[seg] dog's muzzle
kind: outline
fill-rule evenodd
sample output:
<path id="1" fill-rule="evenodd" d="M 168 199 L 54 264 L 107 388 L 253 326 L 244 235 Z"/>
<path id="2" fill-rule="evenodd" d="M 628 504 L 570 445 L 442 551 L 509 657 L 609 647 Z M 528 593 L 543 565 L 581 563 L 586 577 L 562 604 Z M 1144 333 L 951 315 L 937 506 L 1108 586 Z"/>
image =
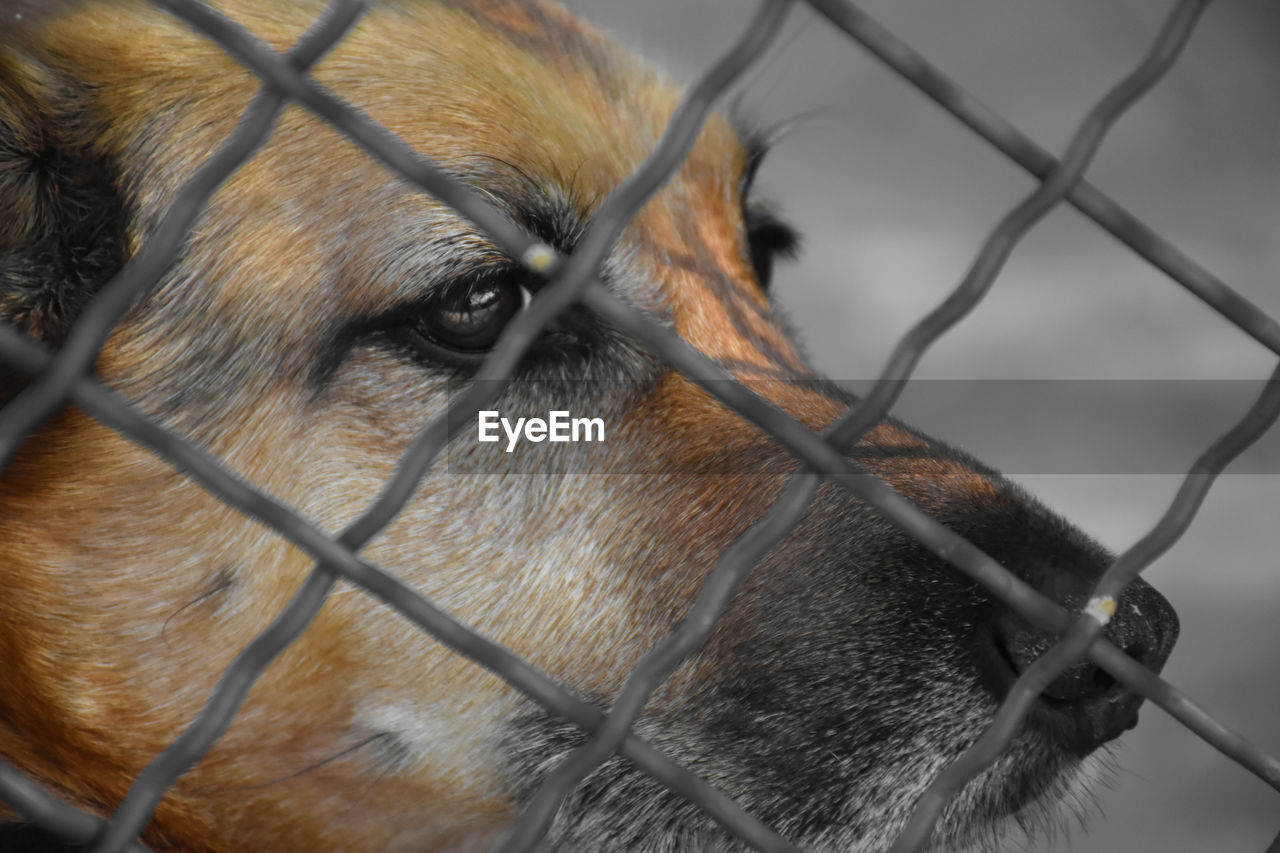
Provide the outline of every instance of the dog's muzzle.
<path id="1" fill-rule="evenodd" d="M 1074 664 L 1050 683 L 1039 697 L 1033 716 L 1042 728 L 1069 750 L 1083 756 L 1135 726 L 1143 698 L 1086 659 Z M 1130 585 L 1118 601 L 1115 613 L 1104 631 L 1104 636 L 1133 659 L 1158 674 L 1172 651 L 1180 627 L 1175 611 L 1166 599 L 1148 584 L 1139 579 Z M 979 637 L 977 660 L 981 670 L 1002 700 L 1016 679 L 1058 639 L 1029 625 L 1007 608 L 1000 607 Z M 1064 605 L 1077 611 L 1088 593 L 1076 591 L 1065 596 Z"/>

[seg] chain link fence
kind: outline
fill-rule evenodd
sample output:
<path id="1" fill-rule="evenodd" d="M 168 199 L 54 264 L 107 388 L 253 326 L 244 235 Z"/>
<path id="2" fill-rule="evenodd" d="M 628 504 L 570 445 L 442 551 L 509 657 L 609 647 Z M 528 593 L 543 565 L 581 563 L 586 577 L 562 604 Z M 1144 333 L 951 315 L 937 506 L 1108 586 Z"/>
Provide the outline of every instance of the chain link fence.
<path id="1" fill-rule="evenodd" d="M 1280 354 L 1280 326 L 1081 177 L 1114 122 L 1172 66 L 1194 29 L 1207 0 L 1177 1 L 1146 57 L 1087 114 L 1061 157 L 1056 159 L 970 95 L 847 0 L 803 1 L 1039 180 L 1039 187 L 1001 220 L 954 291 L 899 341 L 874 389 L 819 436 L 756 395 L 658 321 L 624 304 L 598 281 L 597 272 L 627 223 L 681 163 L 714 103 L 766 51 L 795 0 L 764 0 L 734 46 L 689 90 L 653 153 L 606 200 L 571 256 L 560 257 L 354 107 L 313 81 L 306 73 L 364 15 L 369 0 L 336 0 L 288 54 L 279 54 L 231 21 L 194 0 L 152 0 L 214 41 L 263 82 L 232 135 L 179 192 L 156 232 L 90 304 L 57 354 L 10 326 L 0 326 L 0 359 L 34 378 L 0 413 L 0 462 L 6 465 L 24 439 L 69 401 L 151 451 L 232 507 L 267 526 L 314 558 L 317 564 L 291 600 L 225 671 L 196 720 L 137 777 L 109 822 L 74 808 L 11 766 L 0 761 L 0 799 L 29 821 L 99 852 L 141 849 L 137 841 L 167 790 L 215 745 L 264 669 L 306 630 L 340 579 L 353 583 L 438 640 L 589 734 L 586 742 L 550 773 L 500 848 L 505 851 L 536 849 L 563 801 L 585 777 L 616 753 L 694 803 L 747 845 L 764 852 L 798 849 L 707 783 L 639 738 L 631 728 L 649 698 L 671 672 L 709 637 L 735 591 L 757 561 L 798 523 L 823 479 L 839 484 L 983 586 L 1030 623 L 1061 638 L 1017 680 L 983 738 L 931 783 L 892 853 L 922 850 L 945 803 L 1007 748 L 1041 690 L 1083 656 L 1157 705 L 1270 787 L 1280 790 L 1280 761 L 1213 718 L 1192 699 L 1130 659 L 1101 635 L 1123 587 L 1182 536 L 1217 474 L 1280 415 L 1280 369 L 1267 381 L 1251 410 L 1196 460 L 1163 518 L 1108 569 L 1083 612 L 1070 614 L 854 464 L 840 452 L 885 418 L 927 348 L 978 305 L 1022 236 L 1058 204 L 1071 204 L 1271 352 Z M 173 264 L 208 198 L 265 143 L 284 105 L 303 105 L 393 172 L 458 210 L 510 256 L 549 278 L 549 284 L 507 328 L 469 386 L 422 428 L 375 501 L 336 538 L 230 471 L 217 458 L 147 418 L 90 373 L 97 354 L 120 318 Z M 493 403 L 539 332 L 574 302 L 584 305 L 754 424 L 802 463 L 770 509 L 720 556 L 681 625 L 641 659 L 607 713 L 586 702 L 504 647 L 488 641 L 398 579 L 360 557 L 361 548 L 393 520 L 467 416 Z"/>

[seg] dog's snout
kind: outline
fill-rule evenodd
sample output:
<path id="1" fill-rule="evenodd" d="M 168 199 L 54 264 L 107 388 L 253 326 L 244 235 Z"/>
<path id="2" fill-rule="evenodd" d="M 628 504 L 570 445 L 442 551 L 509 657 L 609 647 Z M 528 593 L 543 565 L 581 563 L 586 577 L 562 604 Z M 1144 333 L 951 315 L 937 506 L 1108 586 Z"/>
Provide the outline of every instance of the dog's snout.
<path id="1" fill-rule="evenodd" d="M 1143 698 L 1085 659 L 1064 671 L 1044 689 L 1037 715 L 1076 753 L 1085 754 L 1133 727 Z M 1123 593 L 1104 635 L 1128 655 L 1155 672 L 1161 671 L 1178 636 L 1178 619 L 1170 603 L 1150 585 L 1138 579 Z M 1056 641 L 1054 637 L 1025 623 L 1013 613 L 1003 610 L 995 619 L 991 638 L 998 665 L 1005 667 L 1004 679 L 996 678 L 1001 693 Z M 1069 600 L 1067 604 L 1079 610 L 1078 602 Z"/>

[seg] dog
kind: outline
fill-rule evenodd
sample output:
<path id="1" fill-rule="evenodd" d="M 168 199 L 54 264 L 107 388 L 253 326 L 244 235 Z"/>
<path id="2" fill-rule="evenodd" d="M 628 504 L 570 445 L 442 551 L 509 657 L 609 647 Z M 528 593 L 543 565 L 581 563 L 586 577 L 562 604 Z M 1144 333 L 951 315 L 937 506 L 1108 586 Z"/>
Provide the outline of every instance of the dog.
<path id="1" fill-rule="evenodd" d="M 288 107 L 267 145 L 212 198 L 176 263 L 114 329 L 96 361 L 97 376 L 153 418 L 221 457 L 231 469 L 335 533 L 366 508 L 419 428 L 441 409 L 545 284 L 444 204 L 406 184 L 305 110 Z M 778 444 L 580 305 L 563 314 L 532 347 L 486 423 L 524 424 L 495 443 L 463 428 L 395 521 L 361 554 L 583 696 L 606 708 L 641 655 L 677 625 L 716 558 L 768 508 L 797 464 Z M 926 784 L 979 738 L 1011 683 L 1051 641 L 868 506 L 827 482 L 800 524 L 755 567 L 710 638 L 653 696 L 634 729 L 807 851 L 882 851 L 900 830 Z M 69 803 L 108 818 L 138 773 L 189 724 L 234 656 L 284 605 L 313 566 L 311 558 L 72 406 L 27 439 L 0 483 L 0 757 Z M 475 850 L 494 843 L 583 733 L 349 585 L 340 587 L 307 631 L 268 668 L 219 744 L 169 791 L 142 838 L 152 851 Z M 216 45 L 142 0 L 65 0 L 17 6 L 0 44 L 0 314 L 53 348 L 64 342 L 84 306 L 152 236 L 179 187 L 228 135 L 260 83 Z M 653 148 L 681 91 L 586 24 L 542 0 L 398 0 L 374 6 L 313 74 L 483 196 L 533 237 L 569 255 L 604 198 Z M 850 401 L 812 374 L 767 294 L 773 264 L 796 240 L 750 186 L 764 147 L 757 133 L 714 115 L 669 183 L 637 214 L 604 264 L 600 278 L 620 299 L 649 312 L 793 417 L 821 431 Z M 1056 601 L 1078 610 L 1113 556 L 989 467 L 896 421 L 882 422 L 847 455 Z M 1085 792 L 1112 740 L 1135 723 L 1140 698 L 1083 662 L 1052 683 L 1005 754 L 944 811 L 935 849 L 962 849 L 1046 822 Z M 574 791 L 551 828 L 546 848 L 564 851 L 744 850 L 699 808 L 615 756 Z M 1107 636 L 1156 671 L 1175 643 L 1178 619 L 1164 598 L 1139 580 L 1122 597 Z M 217 0 L 213 5 L 283 51 L 324 11 L 320 0 Z M 600 422 L 599 440 L 552 442 L 557 412 Z M 6 398 L 25 380 L 5 372 Z"/>

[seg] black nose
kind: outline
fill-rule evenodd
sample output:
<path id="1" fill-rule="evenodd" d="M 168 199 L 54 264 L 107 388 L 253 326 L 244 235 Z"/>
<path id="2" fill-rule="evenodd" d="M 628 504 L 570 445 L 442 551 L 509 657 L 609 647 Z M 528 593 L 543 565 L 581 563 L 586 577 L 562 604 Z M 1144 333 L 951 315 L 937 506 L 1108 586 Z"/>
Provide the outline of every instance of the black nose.
<path id="1" fill-rule="evenodd" d="M 1087 660 L 1074 664 L 1044 690 L 1035 715 L 1040 723 L 1067 748 L 1083 756 L 1137 724 L 1137 711 L 1143 699 Z M 1178 634 L 1178 617 L 1168 601 L 1143 580 L 1132 583 L 1118 601 L 1116 611 L 1105 631 L 1105 636 L 1128 655 L 1158 673 L 1169 656 Z M 1002 698 L 1015 679 L 1054 643 L 1054 638 L 1029 625 L 1006 608 L 1000 607 L 988 636 L 988 667 L 996 667 L 993 680 Z M 1070 609 L 1078 612 L 1088 593 L 1074 592 L 1058 599 Z"/>

